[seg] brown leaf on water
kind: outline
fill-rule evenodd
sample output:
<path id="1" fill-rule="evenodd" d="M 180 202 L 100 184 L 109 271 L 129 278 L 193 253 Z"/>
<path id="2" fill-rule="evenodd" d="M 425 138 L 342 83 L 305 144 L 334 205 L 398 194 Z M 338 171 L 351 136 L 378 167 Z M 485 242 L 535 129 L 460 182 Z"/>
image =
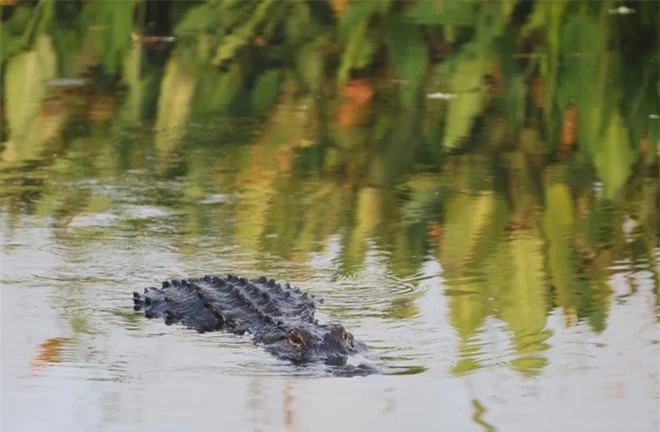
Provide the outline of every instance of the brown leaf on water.
<path id="1" fill-rule="evenodd" d="M 373 97 L 373 86 L 369 81 L 361 79 L 355 79 L 349 81 L 342 90 L 342 94 L 343 100 L 338 109 L 337 116 L 338 125 L 343 128 L 349 127 L 359 123 L 366 115 L 368 111 L 368 104 Z"/>
<path id="2" fill-rule="evenodd" d="M 348 0 L 329 0 L 330 5 L 334 12 L 337 17 L 340 17 L 343 13 L 345 9 L 348 2 Z"/>
<path id="3" fill-rule="evenodd" d="M 345 101 L 339 106 L 337 114 L 338 120 L 338 125 L 342 128 L 349 127 L 358 122 L 355 121 L 357 108 L 354 102 L 350 101 Z"/>
<path id="4" fill-rule="evenodd" d="M 437 243 L 439 243 L 442 239 L 442 226 L 438 223 L 435 221 L 431 221 L 429 224 L 427 231 L 428 233 L 428 237 Z"/>
<path id="5" fill-rule="evenodd" d="M 575 104 L 571 104 L 564 113 L 562 121 L 561 139 L 559 149 L 561 151 L 568 151 L 572 149 L 576 141 L 579 126 L 577 109 Z"/>
<path id="6" fill-rule="evenodd" d="M 648 150 L 649 144 L 649 142 L 648 135 L 646 135 L 642 137 L 640 141 L 640 148 L 643 154 L 646 154 Z"/>
<path id="7" fill-rule="evenodd" d="M 114 96 L 106 95 L 101 95 L 89 98 L 87 115 L 90 120 L 105 120 L 109 118 L 114 114 L 115 110 L 116 99 Z"/>
<path id="8" fill-rule="evenodd" d="M 533 102 L 534 106 L 538 108 L 544 108 L 544 85 L 543 78 L 537 74 L 530 79 L 528 83 L 528 90 Z"/>
<path id="9" fill-rule="evenodd" d="M 346 99 L 348 99 L 360 104 L 363 104 L 368 102 L 372 99 L 373 95 L 373 85 L 368 80 L 362 79 L 353 79 L 348 82 L 345 86 L 342 91 L 342 96 Z"/>
<path id="10" fill-rule="evenodd" d="M 170 44 L 175 42 L 176 38 L 173 36 L 164 36 L 150 35 L 140 34 L 136 32 L 132 32 L 130 37 L 133 42 L 139 42 L 145 45 L 151 45 Z"/>
<path id="11" fill-rule="evenodd" d="M 498 94 L 501 93 L 502 85 L 502 71 L 500 61 L 496 61 L 492 63 L 490 72 L 484 76 L 484 84 L 488 90 L 490 92 Z"/>

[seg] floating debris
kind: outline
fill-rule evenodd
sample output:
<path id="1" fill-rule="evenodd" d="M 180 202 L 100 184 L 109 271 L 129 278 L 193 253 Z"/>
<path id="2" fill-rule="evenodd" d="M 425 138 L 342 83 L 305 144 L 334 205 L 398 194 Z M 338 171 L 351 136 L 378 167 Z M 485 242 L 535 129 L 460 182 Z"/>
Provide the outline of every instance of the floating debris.
<path id="1" fill-rule="evenodd" d="M 88 80 L 77 78 L 58 78 L 46 81 L 46 85 L 50 87 L 67 88 L 71 88 L 82 87 L 88 84 Z"/>
<path id="2" fill-rule="evenodd" d="M 435 92 L 437 93 L 432 93 L 425 95 L 428 99 L 449 100 L 453 99 L 459 96 L 457 95 L 459 94 L 451 93 Z"/>
<path id="3" fill-rule="evenodd" d="M 616 8 L 609 9 L 608 12 L 611 15 L 628 15 L 636 13 L 636 10 L 625 6 L 620 6 Z"/>
<path id="4" fill-rule="evenodd" d="M 141 42 L 147 44 L 168 43 L 172 43 L 176 41 L 176 38 L 173 36 L 155 36 L 143 35 L 133 32 L 131 35 L 131 40 L 135 42 Z"/>
<path id="5" fill-rule="evenodd" d="M 200 204 L 213 204 L 228 203 L 235 202 L 239 199 L 236 195 L 232 194 L 215 194 L 210 196 L 203 200 L 199 201 Z"/>

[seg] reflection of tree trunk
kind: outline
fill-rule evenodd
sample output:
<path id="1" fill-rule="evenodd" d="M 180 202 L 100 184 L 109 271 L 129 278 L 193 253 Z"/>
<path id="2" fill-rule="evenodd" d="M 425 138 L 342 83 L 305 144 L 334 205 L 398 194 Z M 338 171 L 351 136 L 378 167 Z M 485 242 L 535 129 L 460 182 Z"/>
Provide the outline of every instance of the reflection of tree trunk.
<path id="1" fill-rule="evenodd" d="M 284 423 L 287 431 L 293 431 L 294 420 L 293 409 L 294 397 L 293 390 L 294 386 L 292 383 L 288 383 L 284 390 Z"/>

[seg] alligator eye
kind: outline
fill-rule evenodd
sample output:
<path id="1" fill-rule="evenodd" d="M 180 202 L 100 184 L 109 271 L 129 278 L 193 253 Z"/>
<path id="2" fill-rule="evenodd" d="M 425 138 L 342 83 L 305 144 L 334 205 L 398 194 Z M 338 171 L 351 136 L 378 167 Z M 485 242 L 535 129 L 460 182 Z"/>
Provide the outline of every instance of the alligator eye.
<path id="1" fill-rule="evenodd" d="M 288 336 L 288 340 L 289 344 L 296 347 L 300 347 L 303 345 L 304 341 L 302 336 L 298 330 L 295 329 L 290 332 Z"/>

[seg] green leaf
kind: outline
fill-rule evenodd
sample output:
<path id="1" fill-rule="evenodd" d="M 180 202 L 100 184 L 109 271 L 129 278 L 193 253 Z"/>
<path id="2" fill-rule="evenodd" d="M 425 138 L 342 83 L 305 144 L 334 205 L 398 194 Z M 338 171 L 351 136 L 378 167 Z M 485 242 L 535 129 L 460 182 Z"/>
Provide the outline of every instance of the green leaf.
<path id="1" fill-rule="evenodd" d="M 373 13 L 381 6 L 379 1 L 358 1 L 360 2 L 349 3 L 343 13 L 338 24 L 338 34 L 340 42 L 344 44 L 348 41 L 353 38 L 355 34 L 354 29 L 358 26 L 362 26 L 366 29 L 369 20 Z"/>
<path id="2" fill-rule="evenodd" d="M 648 122 L 648 138 L 649 146 L 647 152 L 648 156 L 653 157 L 651 156 L 660 150 L 660 121 L 657 117 L 655 118 L 649 118 Z"/>
<path id="3" fill-rule="evenodd" d="M 344 50 L 342 54 L 342 58 L 337 76 L 338 85 L 343 85 L 348 78 L 352 69 L 359 69 L 365 67 L 369 64 L 376 49 L 376 45 L 367 33 L 367 22 L 364 21 L 354 27 L 350 33 L 348 45 Z"/>
<path id="4" fill-rule="evenodd" d="M 605 109 L 604 102 L 605 83 L 609 69 L 605 63 L 605 33 L 601 26 L 588 16 L 579 15 L 571 18 L 566 25 L 563 33 L 562 48 L 562 54 L 564 62 L 564 71 L 559 77 L 559 88 L 557 94 L 557 103 L 561 111 L 565 110 L 572 102 L 577 102 L 578 111 L 580 120 L 579 139 L 580 145 L 591 151 L 598 141 L 602 124 L 602 116 Z"/>
<path id="5" fill-rule="evenodd" d="M 135 8 L 138 0 L 125 0 L 118 2 L 87 2 L 84 7 L 80 23 L 86 29 L 94 25 L 93 30 L 89 30 L 96 37 L 97 51 L 101 57 L 101 62 L 106 72 L 114 74 L 120 65 L 120 61 L 125 58 L 130 44 L 130 35 L 133 30 Z"/>
<path id="6" fill-rule="evenodd" d="M 240 86 L 240 72 L 237 66 L 232 66 L 229 71 L 219 71 L 215 68 L 208 68 L 204 69 L 200 76 L 200 81 L 193 102 L 193 108 L 196 114 L 216 112 L 215 113 L 228 111 L 233 101 Z"/>
<path id="7" fill-rule="evenodd" d="M 316 93 L 320 90 L 324 76 L 325 58 L 320 48 L 321 44 L 325 41 L 325 37 L 321 37 L 320 39 L 303 47 L 298 54 L 296 58 L 296 69 L 299 76 L 312 93 Z"/>
<path id="8" fill-rule="evenodd" d="M 264 112 L 275 100 L 279 93 L 280 76 L 281 74 L 280 70 L 276 69 L 272 69 L 265 72 L 258 78 L 254 89 L 251 95 L 251 107 L 257 112 Z"/>
<path id="9" fill-rule="evenodd" d="M 515 45 L 515 35 L 513 31 L 509 31 L 503 39 L 499 49 L 499 62 L 501 66 L 502 86 L 502 97 L 509 125 L 511 131 L 516 131 L 523 120 L 526 94 L 523 79 L 519 71 L 518 65 L 513 56 L 512 50 Z"/>
<path id="10" fill-rule="evenodd" d="M 270 7 L 274 2 L 274 0 L 262 0 L 257 7 L 250 19 L 244 24 L 235 29 L 232 33 L 223 38 L 214 58 L 213 62 L 216 66 L 220 66 L 226 61 L 234 57 L 236 52 L 250 41 L 254 35 L 257 27 L 267 16 Z"/>
<path id="11" fill-rule="evenodd" d="M 440 24 L 449 25 L 470 26 L 474 25 L 476 18 L 476 3 L 464 1 L 434 1 L 424 0 L 418 2 L 406 12 L 405 17 L 409 20 L 418 24 L 423 24 L 436 25 Z"/>
<path id="12" fill-rule="evenodd" d="M 400 87 L 400 97 L 404 106 L 410 106 L 419 92 L 426 70 L 429 59 L 428 49 L 424 41 L 420 38 L 417 26 L 405 25 L 398 25 L 392 27 L 389 33 L 389 51 L 390 57 L 396 76 L 401 80 Z"/>
<path id="13" fill-rule="evenodd" d="M 6 26 L 8 32 L 12 34 L 18 35 L 22 35 L 27 29 L 29 24 L 33 17 L 35 13 L 34 9 L 30 7 L 24 6 L 20 4 L 13 8 L 14 9 L 11 16 L 9 20 L 3 22 L 2 28 Z"/>
<path id="14" fill-rule="evenodd" d="M 6 60 L 21 50 L 23 46 L 22 38 L 11 33 L 8 26 L 0 25 L 0 66 L 2 66 Z"/>
<path id="15" fill-rule="evenodd" d="M 479 55 L 490 55 L 493 50 L 497 47 L 496 43 L 505 29 L 506 21 L 500 6 L 495 4 L 485 3 L 481 5 L 475 27 L 476 32 L 475 43 Z"/>
<path id="16" fill-rule="evenodd" d="M 490 64 L 482 57 L 474 57 L 470 55 L 463 54 L 457 62 L 455 70 L 451 79 L 451 90 L 455 93 L 460 93 L 458 97 L 448 102 L 443 147 L 451 149 L 457 147 L 461 141 L 469 132 L 475 117 L 483 110 L 483 92 L 474 90 L 479 88 L 482 78 L 488 70 Z"/>
<path id="17" fill-rule="evenodd" d="M 172 32 L 178 37 L 184 37 L 188 35 L 207 32 L 216 33 L 221 31 L 221 18 L 220 11 L 210 3 L 203 3 L 203 4 L 190 8 Z"/>
<path id="18" fill-rule="evenodd" d="M 631 167 L 635 159 L 635 151 L 630 147 L 628 130 L 619 112 L 613 112 L 606 124 L 608 124 L 598 147 L 594 149 L 594 160 L 597 170 L 598 175 L 604 183 L 604 197 L 612 199 L 626 182 L 631 173 Z"/>

